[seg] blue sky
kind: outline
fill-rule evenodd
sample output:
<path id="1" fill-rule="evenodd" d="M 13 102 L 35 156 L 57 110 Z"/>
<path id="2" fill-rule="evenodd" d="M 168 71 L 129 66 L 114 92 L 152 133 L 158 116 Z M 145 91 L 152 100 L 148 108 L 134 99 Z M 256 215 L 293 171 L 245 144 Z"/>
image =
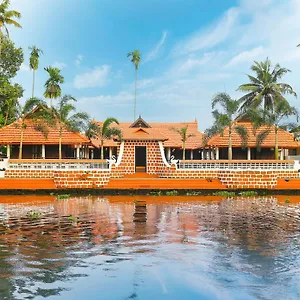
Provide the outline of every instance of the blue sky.
<path id="1" fill-rule="evenodd" d="M 134 69 L 126 55 L 130 50 L 139 49 L 142 55 L 142 62 L 140 66 L 137 100 L 137 111 L 147 121 L 191 121 L 197 118 L 201 131 L 211 125 L 211 98 L 215 93 L 226 91 L 234 97 L 242 96 L 235 90 L 239 85 L 247 82 L 246 74 L 250 72 L 250 66 L 254 60 L 262 60 L 268 57 L 275 63 L 279 63 L 293 71 L 284 78 L 300 95 L 300 49 L 295 47 L 300 41 L 300 0 L 294 0 L 209 0 L 114 0 L 12 0 L 12 6 L 22 13 L 23 30 L 11 29 L 11 38 L 25 50 L 25 61 L 16 79 L 25 89 L 25 97 L 29 97 L 31 88 L 31 74 L 28 66 L 29 46 L 36 45 L 45 52 L 40 61 L 40 68 L 37 72 L 36 95 L 42 96 L 47 75 L 42 67 L 52 65 L 60 67 L 65 78 L 65 83 L 62 88 L 64 94 L 71 94 L 78 99 L 77 108 L 88 112 L 94 118 L 100 120 L 112 115 L 122 121 L 133 121 L 134 86 Z M 300 108 L 299 99 L 291 99 L 292 103 Z"/>

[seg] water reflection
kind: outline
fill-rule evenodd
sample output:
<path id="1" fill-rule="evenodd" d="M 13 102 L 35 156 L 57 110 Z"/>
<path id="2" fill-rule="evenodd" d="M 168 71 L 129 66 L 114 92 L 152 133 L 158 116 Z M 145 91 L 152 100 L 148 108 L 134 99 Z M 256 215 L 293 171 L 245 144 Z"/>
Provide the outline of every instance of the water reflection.
<path id="1" fill-rule="evenodd" d="M 300 241 L 299 237 L 300 225 L 300 199 L 296 197 L 270 197 L 227 199 L 208 197 L 75 197 L 64 200 L 58 200 L 53 196 L 0 197 L 0 299 L 39 299 L 44 297 L 70 299 L 250 299 L 277 299 L 283 297 L 297 300 L 300 296 Z"/>

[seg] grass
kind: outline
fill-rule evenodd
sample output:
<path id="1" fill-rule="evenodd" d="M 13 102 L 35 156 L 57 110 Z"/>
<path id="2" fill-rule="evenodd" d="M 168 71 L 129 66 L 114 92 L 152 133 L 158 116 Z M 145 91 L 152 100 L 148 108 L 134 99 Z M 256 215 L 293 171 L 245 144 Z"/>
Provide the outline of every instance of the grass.
<path id="1" fill-rule="evenodd" d="M 245 191 L 238 193 L 241 195 L 239 196 L 249 197 L 253 196 L 257 196 L 259 194 L 255 191 Z"/>
<path id="2" fill-rule="evenodd" d="M 169 196 L 177 196 L 178 195 L 178 191 L 177 190 L 174 190 L 170 191 L 166 191 L 166 195 Z"/>
<path id="3" fill-rule="evenodd" d="M 27 212 L 26 216 L 31 219 L 39 219 L 41 217 L 41 213 L 37 211 L 31 211 Z"/>
<path id="4" fill-rule="evenodd" d="M 57 199 L 60 200 L 62 200 L 70 198 L 71 195 L 69 194 L 60 194 L 62 195 L 57 195 Z"/>
<path id="5" fill-rule="evenodd" d="M 218 191 L 212 194 L 215 196 L 230 197 L 236 196 L 236 193 L 235 192 L 225 191 Z"/>
<path id="6" fill-rule="evenodd" d="M 290 199 L 288 198 L 286 198 L 285 201 L 285 203 L 290 203 Z"/>

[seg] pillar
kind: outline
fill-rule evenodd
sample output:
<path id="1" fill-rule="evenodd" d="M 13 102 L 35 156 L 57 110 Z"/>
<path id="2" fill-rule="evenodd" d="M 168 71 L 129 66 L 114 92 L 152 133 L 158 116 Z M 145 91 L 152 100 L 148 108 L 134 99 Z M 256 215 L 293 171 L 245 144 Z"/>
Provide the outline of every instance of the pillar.
<path id="1" fill-rule="evenodd" d="M 9 143 L 8 145 L 7 143 L 7 155 L 8 159 L 10 159 L 11 153 L 10 149 L 11 150 Z"/>
<path id="2" fill-rule="evenodd" d="M 210 156 L 211 160 L 215 160 L 215 156 L 214 149 L 211 149 L 210 152 L 211 154 L 211 158 Z"/>
<path id="3" fill-rule="evenodd" d="M 92 148 L 91 153 L 91 159 L 94 159 L 94 150 Z"/>
<path id="4" fill-rule="evenodd" d="M 77 146 L 76 149 L 76 159 L 79 159 L 80 157 L 80 146 Z"/>
<path id="5" fill-rule="evenodd" d="M 219 160 L 219 148 L 217 147 L 215 148 L 216 154 L 216 160 Z"/>
<path id="6" fill-rule="evenodd" d="M 281 148 L 280 155 L 280 160 L 284 160 L 284 150 L 285 149 Z"/>
<path id="7" fill-rule="evenodd" d="M 112 155 L 112 147 L 109 147 L 109 159 L 111 159 Z"/>
<path id="8" fill-rule="evenodd" d="M 193 160 L 193 150 L 191 150 L 191 154 L 190 159 Z"/>
<path id="9" fill-rule="evenodd" d="M 247 149 L 247 160 L 251 160 L 251 149 L 249 146 Z"/>
<path id="10" fill-rule="evenodd" d="M 45 144 L 43 144 L 42 147 L 42 159 L 45 159 Z"/>

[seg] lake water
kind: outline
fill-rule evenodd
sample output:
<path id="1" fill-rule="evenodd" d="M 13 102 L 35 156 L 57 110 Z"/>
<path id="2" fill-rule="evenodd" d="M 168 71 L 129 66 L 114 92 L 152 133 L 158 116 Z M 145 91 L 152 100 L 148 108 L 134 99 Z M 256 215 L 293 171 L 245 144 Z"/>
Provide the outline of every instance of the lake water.
<path id="1" fill-rule="evenodd" d="M 59 200 L 53 196 L 0 196 L 0 299 L 108 299 L 244 299 L 300 299 L 300 197 L 275 196 L 231 199 L 199 196 L 187 197 L 114 196 L 110 197 L 74 197 L 64 200 Z"/>

